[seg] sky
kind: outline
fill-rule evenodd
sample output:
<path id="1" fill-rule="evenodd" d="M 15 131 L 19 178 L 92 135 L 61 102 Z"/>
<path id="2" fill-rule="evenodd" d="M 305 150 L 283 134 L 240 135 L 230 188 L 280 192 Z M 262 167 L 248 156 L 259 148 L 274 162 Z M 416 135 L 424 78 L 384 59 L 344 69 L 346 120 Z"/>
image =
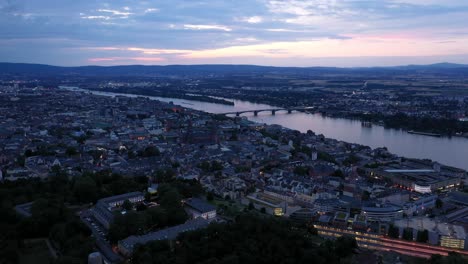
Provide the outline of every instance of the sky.
<path id="1" fill-rule="evenodd" d="M 247 64 L 285 66 L 329 66 L 346 67 L 383 66 L 447 62 L 468 64 L 468 0 L 204 0 L 32 0 L 0 0 L 0 61 L 50 64 L 59 66 L 150 64 L 158 65 L 181 64 Z"/>

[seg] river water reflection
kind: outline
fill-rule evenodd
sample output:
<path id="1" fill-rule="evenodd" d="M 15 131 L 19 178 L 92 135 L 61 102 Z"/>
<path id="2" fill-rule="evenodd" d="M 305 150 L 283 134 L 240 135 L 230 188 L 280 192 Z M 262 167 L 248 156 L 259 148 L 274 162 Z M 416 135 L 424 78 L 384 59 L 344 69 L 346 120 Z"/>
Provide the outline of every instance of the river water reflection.
<path id="1" fill-rule="evenodd" d="M 242 115 L 253 121 L 269 124 L 276 124 L 303 132 L 311 130 L 318 134 L 322 134 L 327 137 L 368 146 L 373 148 L 380 147 L 387 147 L 389 151 L 398 155 L 413 158 L 425 158 L 468 170 L 468 139 L 457 137 L 433 137 L 420 135 L 410 134 L 402 130 L 392 129 L 388 129 L 381 126 L 363 127 L 360 121 L 337 118 L 325 117 L 319 114 L 295 113 L 289 114 L 283 111 L 277 112 L 274 116 L 269 112 L 262 112 L 255 116 L 251 113 Z M 234 106 L 217 104 L 172 98 L 150 97 L 149 98 L 167 102 L 171 102 L 185 107 L 212 113 L 222 113 L 249 110 L 276 108 L 269 105 L 259 104 L 238 100 L 232 100 L 235 104 Z M 118 94 L 102 92 L 92 92 L 98 95 L 114 96 Z M 135 97 L 136 95 L 119 94 L 122 95 Z"/>

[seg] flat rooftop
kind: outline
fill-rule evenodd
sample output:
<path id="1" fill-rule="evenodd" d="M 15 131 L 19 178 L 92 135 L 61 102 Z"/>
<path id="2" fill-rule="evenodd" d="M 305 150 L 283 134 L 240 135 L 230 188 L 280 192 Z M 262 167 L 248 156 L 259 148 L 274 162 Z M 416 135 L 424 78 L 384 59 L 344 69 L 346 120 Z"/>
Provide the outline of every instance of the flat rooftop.
<path id="1" fill-rule="evenodd" d="M 184 232 L 196 230 L 205 227 L 209 225 L 210 221 L 206 220 L 202 218 L 196 218 L 196 219 L 188 221 L 186 223 L 146 234 L 141 236 L 131 236 L 118 242 L 129 251 L 133 251 L 135 245 L 140 244 L 145 244 L 152 241 L 161 240 L 172 240 L 176 238 L 179 234 Z"/>
<path id="2" fill-rule="evenodd" d="M 248 198 L 268 205 L 274 207 L 274 206 L 278 206 L 284 201 L 276 197 L 263 193 L 256 193 L 252 195 L 247 196 L 249 197 Z"/>
<path id="3" fill-rule="evenodd" d="M 426 185 L 434 184 L 443 181 L 458 177 L 455 175 L 464 173 L 464 170 L 457 170 L 453 168 L 442 165 L 439 167 L 441 168 L 440 172 L 436 171 L 432 168 L 432 163 L 414 160 L 410 160 L 397 164 L 389 164 L 379 168 L 380 172 L 390 177 L 397 177 L 409 180 L 419 184 Z"/>
<path id="4" fill-rule="evenodd" d="M 98 202 L 109 203 L 125 200 L 141 196 L 143 196 L 143 193 L 141 192 L 130 192 L 132 193 L 127 193 L 119 195 L 103 198 L 98 201 Z"/>
<path id="5" fill-rule="evenodd" d="M 426 229 L 430 232 L 435 232 L 441 235 L 455 238 L 460 239 L 466 239 L 466 233 L 463 227 L 442 222 L 438 222 L 432 219 L 425 217 L 419 217 L 417 218 L 403 219 L 395 221 L 394 223 L 396 226 L 404 228 L 408 226 L 416 230 Z"/>
<path id="6" fill-rule="evenodd" d="M 430 169 L 397 169 L 388 169 L 384 171 L 386 172 L 393 173 L 430 173 L 435 172 L 434 170 Z"/>
<path id="7" fill-rule="evenodd" d="M 186 200 L 185 203 L 188 206 L 200 212 L 205 213 L 213 211 L 217 210 L 216 209 L 216 207 L 201 199 L 197 198 L 193 198 Z"/>

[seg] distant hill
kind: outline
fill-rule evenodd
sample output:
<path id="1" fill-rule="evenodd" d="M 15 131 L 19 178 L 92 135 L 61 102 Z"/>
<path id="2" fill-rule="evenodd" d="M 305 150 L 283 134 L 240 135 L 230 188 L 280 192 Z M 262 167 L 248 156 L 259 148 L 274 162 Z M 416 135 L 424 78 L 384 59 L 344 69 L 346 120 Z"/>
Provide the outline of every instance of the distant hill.
<path id="1" fill-rule="evenodd" d="M 63 67 L 38 64 L 16 63 L 0 63 L 0 75 L 21 75 L 44 76 L 62 76 L 66 75 L 71 76 L 192 76 L 213 74 L 218 75 L 243 74 L 273 74 L 296 75 L 338 74 L 381 74 L 421 73 L 446 74 L 461 74 L 468 75 L 468 65 L 447 63 L 441 63 L 429 65 L 412 65 L 392 67 L 345 68 L 327 67 L 280 67 L 248 65 L 186 65 L 150 66 L 136 65 L 114 66 L 97 66 Z"/>

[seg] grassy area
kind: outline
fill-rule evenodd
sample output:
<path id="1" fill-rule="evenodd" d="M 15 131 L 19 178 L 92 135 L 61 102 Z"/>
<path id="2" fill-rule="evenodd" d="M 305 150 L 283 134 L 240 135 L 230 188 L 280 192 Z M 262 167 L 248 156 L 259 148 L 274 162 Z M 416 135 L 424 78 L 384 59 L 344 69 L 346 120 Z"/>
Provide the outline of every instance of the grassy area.
<path id="1" fill-rule="evenodd" d="M 46 243 L 45 240 L 35 240 L 37 241 L 25 242 L 24 247 L 19 250 L 19 259 L 18 264 L 47 264 L 52 263 L 52 258 Z"/>
<path id="2" fill-rule="evenodd" d="M 234 201 L 230 201 L 218 199 L 215 198 L 214 200 L 210 201 L 209 202 L 215 206 L 217 207 L 218 211 L 219 211 L 224 215 L 233 217 L 244 211 L 245 206 L 242 205 Z"/>

